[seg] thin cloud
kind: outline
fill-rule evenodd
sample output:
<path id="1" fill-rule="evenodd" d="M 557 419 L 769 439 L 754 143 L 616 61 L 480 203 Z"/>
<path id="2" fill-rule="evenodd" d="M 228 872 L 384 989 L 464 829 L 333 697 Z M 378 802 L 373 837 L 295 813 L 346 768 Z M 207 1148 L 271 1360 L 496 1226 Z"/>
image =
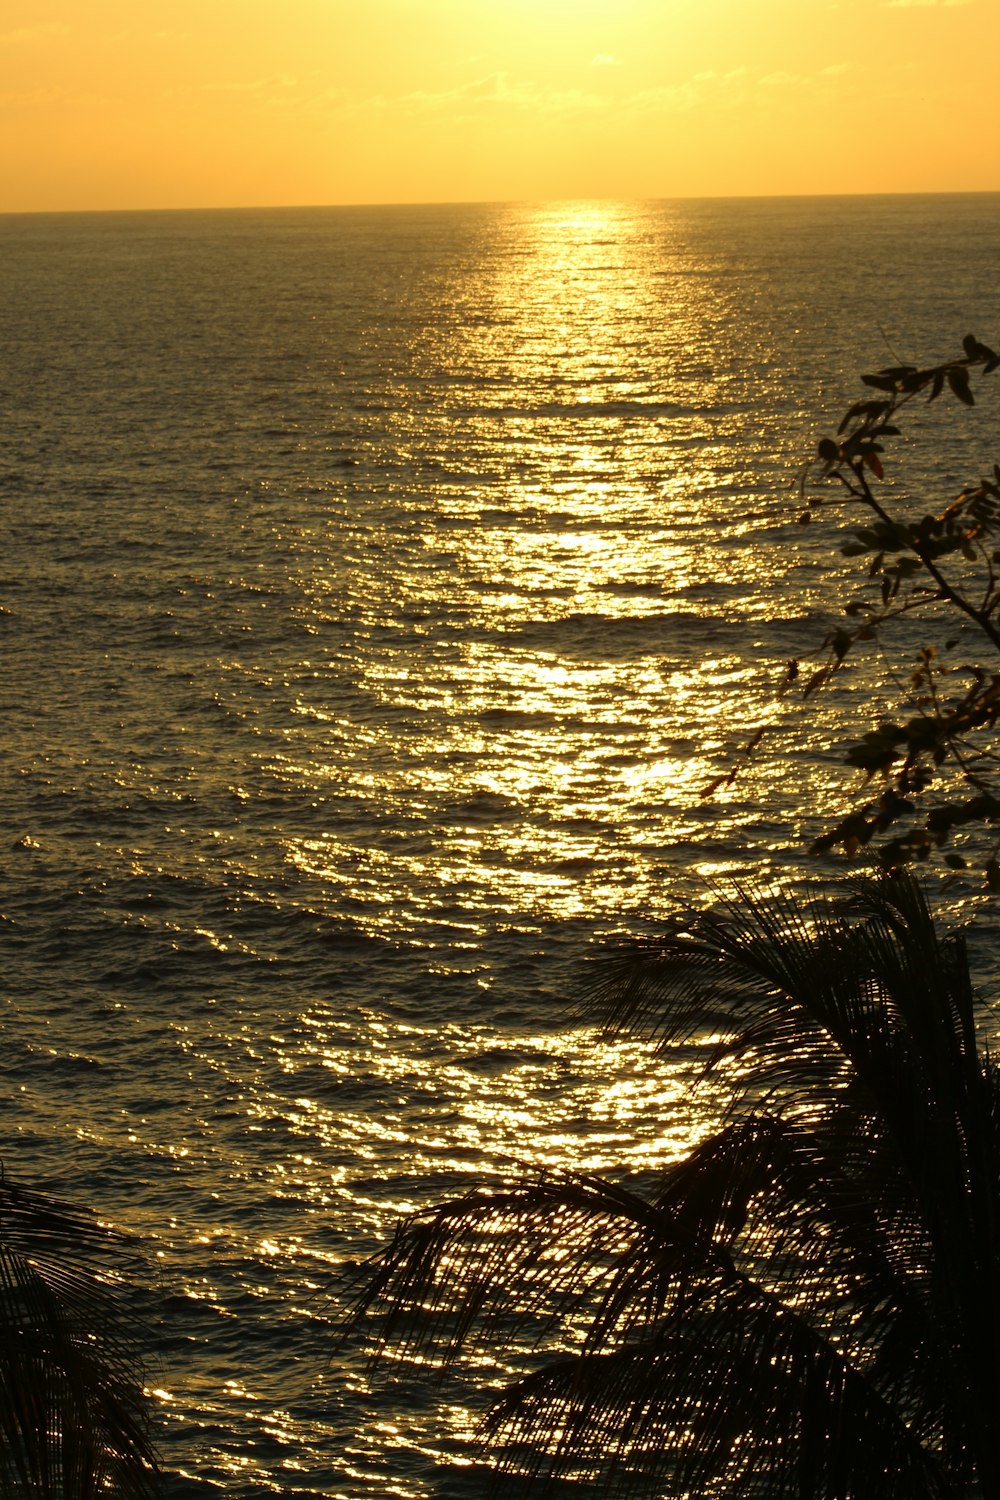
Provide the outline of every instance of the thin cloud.
<path id="1" fill-rule="evenodd" d="M 375 111 L 381 114 L 402 109 L 415 114 L 441 114 L 471 118 L 496 111 L 556 115 L 596 116 L 613 112 L 645 116 L 688 113 L 704 107 L 727 110 L 751 104 L 756 99 L 833 86 L 834 81 L 851 71 L 851 65 L 839 61 L 807 74 L 779 72 L 755 76 L 744 66 L 721 73 L 711 70 L 700 72 L 679 83 L 658 88 L 610 94 L 574 90 L 556 91 L 498 72 L 481 75 L 449 89 L 437 91 L 419 90 L 397 96 L 334 94 L 316 97 L 312 103 L 348 112 Z"/>
<path id="2" fill-rule="evenodd" d="M 71 28 L 61 23 L 46 23 L 31 27 L 21 27 L 6 33 L 0 33 L 0 45 L 23 45 L 46 41 L 71 34 Z"/>
<path id="3" fill-rule="evenodd" d="M 33 90 L 4 92 L 0 93 L 0 110 L 15 109 L 49 108 L 72 101 L 65 90 L 54 88 L 37 88 Z"/>
<path id="4" fill-rule="evenodd" d="M 53 112 L 81 107 L 118 108 L 123 102 L 122 96 L 86 91 L 74 92 L 59 86 L 48 86 L 19 91 L 0 92 L 0 111 L 11 110 L 42 110 Z"/>
<path id="5" fill-rule="evenodd" d="M 695 107 L 701 102 L 704 92 L 703 87 L 693 81 L 680 85 L 641 91 L 621 101 L 621 106 L 635 113 L 684 112 Z"/>
<path id="6" fill-rule="evenodd" d="M 699 72 L 684 82 L 659 89 L 647 90 L 619 99 L 614 107 L 644 114 L 686 113 L 701 108 L 728 110 L 750 106 L 762 99 L 771 100 L 793 97 L 802 92 L 828 90 L 842 77 L 852 71 L 851 64 L 841 62 L 828 65 L 815 72 L 800 74 L 782 71 L 754 75 L 744 66 L 721 73 L 711 70 Z"/>
<path id="7" fill-rule="evenodd" d="M 240 93 L 258 95 L 270 95 L 276 91 L 294 89 L 298 86 L 298 80 L 291 75 L 279 74 L 268 77 L 244 81 L 212 81 L 200 85 L 201 92 Z"/>
<path id="8" fill-rule="evenodd" d="M 449 108 L 457 104 L 470 103 L 521 105 L 531 102 L 524 85 L 511 84 L 506 74 L 501 72 L 494 72 L 447 90 L 437 91 L 418 90 L 402 96 L 401 102 L 405 105 L 426 110 Z"/>
<path id="9" fill-rule="evenodd" d="M 497 107 L 527 111 L 558 112 L 603 108 L 607 101 L 579 91 L 554 91 L 511 80 L 506 73 L 496 72 L 451 89 L 438 92 L 417 91 L 403 96 L 399 102 L 405 106 L 423 111 L 449 110 L 458 107 L 480 108 Z"/>
<path id="10" fill-rule="evenodd" d="M 622 60 L 610 54 L 598 54 L 591 58 L 591 66 L 596 67 L 619 67 L 623 66 Z"/>

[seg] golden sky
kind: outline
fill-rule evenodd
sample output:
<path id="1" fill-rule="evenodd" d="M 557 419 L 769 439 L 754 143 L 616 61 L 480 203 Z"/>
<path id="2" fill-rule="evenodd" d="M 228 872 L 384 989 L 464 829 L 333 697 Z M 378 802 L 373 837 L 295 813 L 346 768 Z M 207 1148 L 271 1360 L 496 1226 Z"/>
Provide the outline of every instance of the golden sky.
<path id="1" fill-rule="evenodd" d="M 0 211 L 754 194 L 1000 190 L 1000 138 L 993 108 L 1000 43 L 1000 0 L 5 0 L 0 13 Z"/>

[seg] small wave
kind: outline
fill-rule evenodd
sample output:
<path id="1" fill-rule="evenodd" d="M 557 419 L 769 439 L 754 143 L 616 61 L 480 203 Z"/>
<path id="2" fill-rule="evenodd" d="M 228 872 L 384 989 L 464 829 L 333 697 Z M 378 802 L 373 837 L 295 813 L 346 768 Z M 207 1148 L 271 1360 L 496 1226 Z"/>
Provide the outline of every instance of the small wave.
<path id="1" fill-rule="evenodd" d="M 745 630 L 744 622 L 711 617 L 702 611 L 663 611 L 615 619 L 603 613 L 576 613 L 555 621 L 524 621 L 511 632 L 533 647 L 571 656 L 582 656 L 588 659 L 605 661 L 661 654 L 665 651 L 702 651 L 709 645 L 719 644 L 724 636 L 734 630 Z"/>
<path id="2" fill-rule="evenodd" d="M 676 418 L 711 414 L 714 409 L 667 402 L 650 402 L 622 400 L 603 402 L 544 402 L 525 407 L 508 405 L 498 407 L 484 406 L 461 408 L 458 414 L 496 418 L 561 418 L 589 420 L 599 418 L 632 417 L 641 419 L 664 418 Z"/>

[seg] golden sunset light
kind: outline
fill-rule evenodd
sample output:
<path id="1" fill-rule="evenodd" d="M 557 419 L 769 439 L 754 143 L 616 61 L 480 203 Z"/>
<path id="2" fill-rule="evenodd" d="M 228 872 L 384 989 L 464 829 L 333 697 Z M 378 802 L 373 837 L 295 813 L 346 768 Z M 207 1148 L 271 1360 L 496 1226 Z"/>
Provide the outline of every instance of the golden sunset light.
<path id="1" fill-rule="evenodd" d="M 1000 149 L 995 119 L 1000 0 L 3 0 L 0 4 L 0 636 L 3 648 L 0 904 L 0 1497 L 54 1500 L 480 1500 L 489 1495 L 776 1500 L 1000 1500 L 1000 569 Z"/>
<path id="2" fill-rule="evenodd" d="M 982 118 L 1000 42 L 1000 10 L 989 0 L 852 0 L 804 5 L 795 0 L 424 0 L 240 0 L 150 0 L 9 0 L 0 37 L 0 211 L 176 207 L 993 190 L 1000 179 L 995 131 Z"/>

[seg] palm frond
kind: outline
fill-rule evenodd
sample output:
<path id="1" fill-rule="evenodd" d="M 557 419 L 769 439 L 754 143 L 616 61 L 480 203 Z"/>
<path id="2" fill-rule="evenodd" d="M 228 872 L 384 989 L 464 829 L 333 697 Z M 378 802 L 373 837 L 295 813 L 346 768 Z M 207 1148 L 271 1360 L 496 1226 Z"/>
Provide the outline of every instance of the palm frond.
<path id="1" fill-rule="evenodd" d="M 503 1190 L 479 1190 L 411 1216 L 398 1227 L 392 1242 L 369 1269 L 354 1314 L 380 1313 L 379 1344 L 405 1352 L 435 1349 L 445 1365 L 464 1351 L 503 1347 L 520 1337 L 536 1343 L 571 1312 L 590 1299 L 635 1242 L 653 1234 L 665 1221 L 653 1203 L 625 1188 L 590 1176 L 536 1177 Z"/>
<path id="2" fill-rule="evenodd" d="M 980 1044 L 976 1002 L 961 941 L 940 936 L 913 877 L 885 871 L 855 884 L 848 899 L 806 907 L 744 891 L 714 909 L 679 918 L 659 937 L 607 955 L 593 1001 L 596 1018 L 613 1033 L 636 1031 L 665 1046 L 717 1032 L 707 1065 L 730 1090 L 713 1131 L 648 1189 L 586 1177 L 533 1178 L 496 1192 L 477 1191 L 412 1217 L 377 1264 L 362 1305 L 382 1311 L 381 1344 L 436 1354 L 444 1364 L 485 1347 L 550 1348 L 548 1361 L 506 1390 L 487 1425 L 507 1467 L 539 1482 L 580 1476 L 615 1493 L 890 1500 L 960 1493 L 975 1478 L 986 1495 L 1000 1489 L 1000 1072 Z"/>
<path id="3" fill-rule="evenodd" d="M 510 1387 L 490 1412 L 485 1429 L 500 1449 L 501 1467 L 542 1482 L 569 1476 L 607 1487 L 617 1496 L 660 1494 L 757 1494 L 775 1500 L 826 1495 L 865 1495 L 926 1500 L 949 1493 L 940 1463 L 915 1436 L 908 1424 L 808 1322 L 735 1277 L 688 1300 L 649 1339 L 614 1351 L 561 1357 Z"/>
<path id="4" fill-rule="evenodd" d="M 49 1196 L 0 1178 L 0 1495 L 26 1500 L 87 1500 L 91 1496 L 146 1497 L 156 1490 L 156 1461 L 150 1436 L 148 1405 L 143 1393 L 143 1370 L 135 1332 L 117 1298 L 109 1254 L 117 1238 L 93 1218 Z"/>

